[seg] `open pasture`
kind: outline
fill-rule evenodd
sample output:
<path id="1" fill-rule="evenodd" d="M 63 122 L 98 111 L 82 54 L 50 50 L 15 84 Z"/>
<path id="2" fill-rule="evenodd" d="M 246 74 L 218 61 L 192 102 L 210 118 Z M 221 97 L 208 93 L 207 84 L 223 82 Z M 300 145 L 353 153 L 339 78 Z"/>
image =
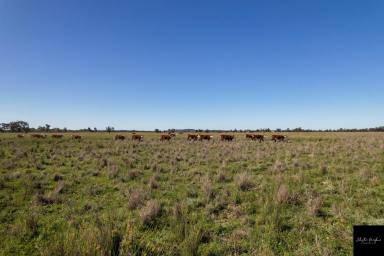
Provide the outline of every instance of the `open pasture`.
<path id="1" fill-rule="evenodd" d="M 81 140 L 73 140 L 67 132 L 63 138 L 32 138 L 28 135 L 18 139 L 16 134 L 0 134 L 0 254 L 11 255 L 21 254 L 28 255 L 352 255 L 352 228 L 354 224 L 384 224 L 384 133 L 286 133 L 290 142 L 278 143 L 271 141 L 271 134 L 267 134 L 264 142 L 245 140 L 245 133 L 234 133 L 235 141 L 221 142 L 217 133 L 211 141 L 187 141 L 187 133 L 178 135 L 169 141 L 161 141 L 158 133 L 139 133 L 145 136 L 143 142 L 131 141 L 131 133 L 117 133 L 126 136 L 126 140 L 114 140 L 115 133 L 81 133 Z"/>

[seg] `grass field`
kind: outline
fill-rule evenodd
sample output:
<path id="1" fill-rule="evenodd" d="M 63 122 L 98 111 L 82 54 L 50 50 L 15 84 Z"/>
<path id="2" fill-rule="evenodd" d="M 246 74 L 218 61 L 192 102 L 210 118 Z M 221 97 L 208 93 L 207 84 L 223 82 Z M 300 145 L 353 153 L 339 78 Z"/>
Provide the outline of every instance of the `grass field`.
<path id="1" fill-rule="evenodd" d="M 170 142 L 160 142 L 156 133 L 144 133 L 144 142 L 114 141 L 114 134 L 100 133 L 84 133 L 81 141 L 72 140 L 67 133 L 63 139 L 47 139 L 17 138 L 15 134 L 0 134 L 0 253 L 4 255 L 290 255 L 352 255 L 352 227 L 356 224 L 384 224 L 384 133 L 288 133 L 289 142 L 283 143 L 246 141 L 243 134 L 236 134 L 235 142 L 220 142 L 216 133 L 212 142 L 188 142 L 185 134 L 179 134 Z"/>

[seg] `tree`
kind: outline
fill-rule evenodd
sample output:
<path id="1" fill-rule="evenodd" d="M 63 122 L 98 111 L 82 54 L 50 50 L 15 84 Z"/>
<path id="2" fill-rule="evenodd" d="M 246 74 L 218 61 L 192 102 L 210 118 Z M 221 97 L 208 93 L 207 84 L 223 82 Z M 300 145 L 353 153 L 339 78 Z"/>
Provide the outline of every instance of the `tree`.
<path id="1" fill-rule="evenodd" d="M 108 126 L 107 125 L 106 130 L 108 133 L 109 133 L 113 131 L 114 131 L 114 127 Z"/>
<path id="2" fill-rule="evenodd" d="M 155 129 L 155 132 L 158 133 L 161 131 L 159 129 Z"/>
<path id="3" fill-rule="evenodd" d="M 7 123 L 1 123 L 0 128 L 0 129 L 2 132 L 6 132 L 10 130 L 10 125 Z"/>
<path id="4" fill-rule="evenodd" d="M 29 125 L 27 122 L 23 121 L 13 121 L 9 123 L 2 123 L 1 126 L 0 130 L 4 132 L 27 132 L 30 130 Z"/>
<path id="5" fill-rule="evenodd" d="M 48 133 L 50 130 L 51 125 L 47 124 L 45 124 L 45 129 Z"/>
<path id="6" fill-rule="evenodd" d="M 93 132 L 97 132 L 97 128 L 95 126 L 93 130 L 95 131 Z"/>

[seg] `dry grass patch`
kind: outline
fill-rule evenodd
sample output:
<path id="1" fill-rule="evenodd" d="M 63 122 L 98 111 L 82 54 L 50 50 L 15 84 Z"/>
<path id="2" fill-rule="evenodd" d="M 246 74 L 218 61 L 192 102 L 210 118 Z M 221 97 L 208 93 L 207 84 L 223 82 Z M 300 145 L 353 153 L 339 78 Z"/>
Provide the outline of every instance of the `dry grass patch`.
<path id="1" fill-rule="evenodd" d="M 144 207 L 140 210 L 139 217 L 142 225 L 150 225 L 154 223 L 156 219 L 160 214 L 161 210 L 161 206 L 159 202 L 155 200 L 151 200 L 146 203 L 145 207 Z"/>
<path id="2" fill-rule="evenodd" d="M 252 175 L 246 172 L 244 172 L 237 175 L 236 174 L 235 181 L 237 186 L 239 190 L 243 191 L 247 191 L 254 187 L 254 184 L 252 180 Z"/>
<path id="3" fill-rule="evenodd" d="M 278 188 L 278 189 L 277 193 L 276 198 L 279 203 L 284 203 L 288 202 L 289 196 L 289 191 L 287 185 L 283 184 L 281 184 Z"/>
<path id="4" fill-rule="evenodd" d="M 137 208 L 142 205 L 145 199 L 145 195 L 143 191 L 141 190 L 136 189 L 132 189 L 129 193 L 128 198 L 128 208 L 132 210 L 136 209 Z"/>
<path id="5" fill-rule="evenodd" d="M 306 207 L 307 205 L 307 211 L 310 216 L 318 216 L 320 215 L 320 211 L 323 201 L 322 197 L 318 195 L 313 195 L 315 196 L 310 197 L 308 201 L 307 202 Z"/>

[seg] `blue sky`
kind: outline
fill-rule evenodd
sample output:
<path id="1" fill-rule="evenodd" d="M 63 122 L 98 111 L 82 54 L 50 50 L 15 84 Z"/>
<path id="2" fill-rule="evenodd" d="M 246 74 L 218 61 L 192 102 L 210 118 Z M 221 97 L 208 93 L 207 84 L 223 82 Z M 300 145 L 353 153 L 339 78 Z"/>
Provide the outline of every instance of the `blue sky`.
<path id="1" fill-rule="evenodd" d="M 226 1 L 177 1 L 139 0 L 133 1 L 59 0 L 0 0 L 0 122 L 15 120 L 26 120 L 33 126 L 48 123 L 55 127 L 81 128 L 88 127 L 104 128 L 109 124 L 118 129 L 208 128 L 212 129 L 277 128 L 358 128 L 384 125 L 384 1 L 323 0 L 313 1 L 304 0 Z"/>

